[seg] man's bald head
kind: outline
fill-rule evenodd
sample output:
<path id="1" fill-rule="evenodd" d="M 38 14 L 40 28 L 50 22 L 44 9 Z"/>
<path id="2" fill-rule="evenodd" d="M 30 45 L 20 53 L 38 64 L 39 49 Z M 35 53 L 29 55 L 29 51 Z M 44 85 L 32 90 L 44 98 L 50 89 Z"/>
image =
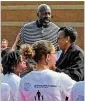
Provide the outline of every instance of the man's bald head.
<path id="1" fill-rule="evenodd" d="M 40 23 L 40 26 L 48 27 L 49 25 L 49 23 L 51 19 L 51 8 L 46 4 L 41 4 L 38 8 L 37 14 L 39 23 Z"/>
<path id="2" fill-rule="evenodd" d="M 43 11 L 51 12 L 51 8 L 46 4 L 42 4 L 38 6 L 38 12 L 45 12 Z"/>

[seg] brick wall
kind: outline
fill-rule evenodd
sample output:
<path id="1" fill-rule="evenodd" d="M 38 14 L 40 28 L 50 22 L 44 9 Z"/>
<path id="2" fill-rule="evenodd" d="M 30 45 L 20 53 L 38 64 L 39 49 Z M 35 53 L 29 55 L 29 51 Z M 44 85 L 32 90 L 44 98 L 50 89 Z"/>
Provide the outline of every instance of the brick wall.
<path id="1" fill-rule="evenodd" d="M 1 23 L 2 21 L 1 26 L 1 39 L 5 38 L 8 39 L 9 43 L 9 46 L 12 46 L 13 42 L 14 43 L 16 36 L 19 32 L 21 27 L 22 27 L 24 23 L 31 21 L 36 20 L 37 16 L 36 14 L 37 10 L 37 6 L 41 4 L 41 3 L 45 3 L 51 6 L 52 10 L 52 21 L 56 24 L 61 27 L 62 26 L 71 26 L 75 28 L 76 28 L 77 32 L 78 32 L 78 36 L 77 43 L 83 50 L 84 48 L 84 2 L 82 1 L 65 1 L 67 2 L 63 1 L 48 1 L 50 2 L 44 1 L 45 2 L 41 1 L 22 1 L 24 2 L 16 1 L 2 1 L 1 4 Z"/>

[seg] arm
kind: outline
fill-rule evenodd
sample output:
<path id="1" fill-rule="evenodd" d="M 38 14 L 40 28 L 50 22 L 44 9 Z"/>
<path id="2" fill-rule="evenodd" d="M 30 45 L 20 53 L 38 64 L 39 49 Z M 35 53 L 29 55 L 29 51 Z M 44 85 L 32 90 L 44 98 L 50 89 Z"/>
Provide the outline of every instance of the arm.
<path id="1" fill-rule="evenodd" d="M 11 49 L 11 50 L 15 50 L 16 47 L 20 39 L 20 32 L 16 37 L 16 39 Z"/>
<path id="2" fill-rule="evenodd" d="M 23 26 L 20 30 L 19 34 L 17 35 L 14 43 L 11 49 L 11 50 L 15 50 L 15 49 L 18 43 L 19 44 L 21 45 L 23 43 L 24 45 L 24 34 L 25 26 Z"/>

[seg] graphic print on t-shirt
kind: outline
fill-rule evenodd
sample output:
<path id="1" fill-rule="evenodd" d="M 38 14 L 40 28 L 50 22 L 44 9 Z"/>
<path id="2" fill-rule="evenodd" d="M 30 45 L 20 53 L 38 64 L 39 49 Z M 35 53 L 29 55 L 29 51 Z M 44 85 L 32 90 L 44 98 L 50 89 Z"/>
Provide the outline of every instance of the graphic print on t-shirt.
<path id="1" fill-rule="evenodd" d="M 40 91 L 39 92 L 39 89 L 34 97 L 35 101 L 45 101 L 43 100 L 44 98 Z"/>

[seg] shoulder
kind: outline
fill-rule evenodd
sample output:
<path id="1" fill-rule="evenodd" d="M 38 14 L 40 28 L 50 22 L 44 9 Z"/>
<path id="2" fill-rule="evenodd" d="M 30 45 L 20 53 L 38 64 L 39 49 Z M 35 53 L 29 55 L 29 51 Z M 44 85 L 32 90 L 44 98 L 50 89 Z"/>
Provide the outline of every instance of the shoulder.
<path id="1" fill-rule="evenodd" d="M 76 45 L 72 45 L 69 50 L 68 52 L 69 54 L 68 55 L 72 57 L 70 58 L 78 56 L 76 57 L 81 56 L 83 57 L 84 56 L 84 52 L 80 47 Z"/>
<path id="2" fill-rule="evenodd" d="M 14 73 L 11 77 L 9 82 L 8 82 L 11 88 L 13 88 L 17 89 L 19 86 L 21 78 L 15 74 Z"/>
<path id="3" fill-rule="evenodd" d="M 46 80 L 51 79 L 56 81 L 60 81 L 60 75 L 61 73 L 51 70 L 46 70 L 44 74 L 45 74 L 45 78 L 48 79 Z"/>
<path id="4" fill-rule="evenodd" d="M 83 54 L 83 50 L 77 45 L 72 45 L 71 48 L 73 52 L 82 52 Z"/>
<path id="5" fill-rule="evenodd" d="M 59 25 L 58 27 L 55 23 L 51 22 L 50 23 L 51 27 L 53 27 L 59 29 Z"/>
<path id="6" fill-rule="evenodd" d="M 36 25 L 36 21 L 31 21 L 33 22 L 29 22 L 23 25 L 25 26 L 22 27 L 34 27 L 32 26 Z"/>
<path id="7" fill-rule="evenodd" d="M 84 53 L 85 52 L 81 49 L 83 48 L 81 48 L 77 45 L 75 45 L 76 52 L 77 51 L 78 51 L 82 53 L 83 55 Z"/>
<path id="8" fill-rule="evenodd" d="M 14 73 L 12 77 L 18 81 L 22 80 L 21 79 L 20 77 L 15 74 Z"/>
<path id="9" fill-rule="evenodd" d="M 15 86 L 16 84 L 19 85 L 21 78 L 15 74 L 11 74 L 13 75 L 10 75 L 10 81 L 12 85 L 14 83 Z"/>
<path id="10" fill-rule="evenodd" d="M 60 72 L 60 78 L 61 82 L 69 84 L 69 83 L 74 84 L 77 82 L 74 80 L 68 75 L 62 72 L 61 74 Z"/>
<path id="11" fill-rule="evenodd" d="M 60 74 L 60 78 L 62 78 L 62 80 L 66 80 L 66 79 L 70 78 L 68 75 L 62 72 Z"/>
<path id="12" fill-rule="evenodd" d="M 57 76 L 58 74 L 58 73 L 52 70 L 48 70 L 44 71 L 47 73 L 45 73 L 46 75 Z"/>

